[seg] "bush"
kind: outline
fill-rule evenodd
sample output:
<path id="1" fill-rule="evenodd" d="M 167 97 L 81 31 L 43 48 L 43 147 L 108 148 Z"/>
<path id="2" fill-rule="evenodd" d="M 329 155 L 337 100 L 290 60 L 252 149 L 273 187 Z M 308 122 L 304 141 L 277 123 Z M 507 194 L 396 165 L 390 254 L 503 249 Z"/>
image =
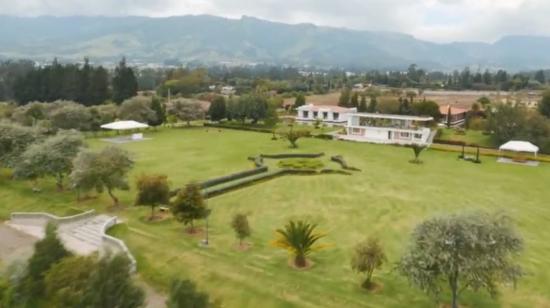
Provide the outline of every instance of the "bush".
<path id="1" fill-rule="evenodd" d="M 278 166 L 281 168 L 292 169 L 311 169 L 315 170 L 324 167 L 324 165 L 320 160 L 314 159 L 285 159 L 287 160 L 282 160 L 278 162 Z"/>
<path id="2" fill-rule="evenodd" d="M 336 155 L 338 156 L 333 156 L 331 157 L 331 161 L 335 162 L 341 165 L 342 168 L 346 170 L 358 171 L 362 171 L 360 169 L 353 167 L 349 166 L 341 155 Z"/>
<path id="3" fill-rule="evenodd" d="M 248 170 L 216 178 L 205 181 L 200 184 L 202 189 L 228 182 L 244 178 L 254 175 L 266 172 L 268 171 L 268 167 L 267 166 L 263 166 L 250 170 Z"/>

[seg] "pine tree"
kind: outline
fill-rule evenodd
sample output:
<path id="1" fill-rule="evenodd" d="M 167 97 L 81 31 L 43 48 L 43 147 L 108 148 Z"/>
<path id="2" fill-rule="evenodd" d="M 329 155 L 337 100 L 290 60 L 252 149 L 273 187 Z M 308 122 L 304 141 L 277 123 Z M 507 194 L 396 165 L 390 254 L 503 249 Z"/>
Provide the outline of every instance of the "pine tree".
<path id="1" fill-rule="evenodd" d="M 368 107 L 367 106 L 366 97 L 365 95 L 361 95 L 361 99 L 358 107 L 358 111 L 361 112 L 367 112 Z"/>
<path id="2" fill-rule="evenodd" d="M 130 98 L 136 95 L 137 93 L 138 86 L 136 77 L 132 68 L 128 67 L 126 64 L 126 60 L 124 57 L 120 62 L 118 66 L 116 67 L 112 83 L 113 90 L 113 94 L 112 98 L 116 103 L 120 104 L 126 99 Z"/>
<path id="3" fill-rule="evenodd" d="M 166 122 L 166 114 L 165 109 L 159 97 L 155 96 L 154 95 L 151 99 L 151 108 L 154 112 L 156 116 L 154 121 L 150 121 L 148 124 L 152 126 L 159 126 Z"/>
<path id="4" fill-rule="evenodd" d="M 209 108 L 208 113 L 209 116 L 211 121 L 219 121 L 225 118 L 227 113 L 226 109 L 226 105 L 225 98 L 222 96 L 217 96 L 212 102 Z"/>

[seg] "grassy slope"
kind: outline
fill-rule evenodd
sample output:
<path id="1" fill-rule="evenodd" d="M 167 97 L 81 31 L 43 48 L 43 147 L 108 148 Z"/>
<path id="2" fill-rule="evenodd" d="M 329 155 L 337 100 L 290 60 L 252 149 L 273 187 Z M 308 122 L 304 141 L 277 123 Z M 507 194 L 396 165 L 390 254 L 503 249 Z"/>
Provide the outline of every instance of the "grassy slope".
<path id="1" fill-rule="evenodd" d="M 468 144 L 475 144 L 486 147 L 493 147 L 495 146 L 492 142 L 489 135 L 484 135 L 482 131 L 466 130 L 464 135 L 457 134 L 454 129 L 443 128 L 441 137 L 438 138 L 442 140 L 456 141 L 460 141 L 464 142 Z"/>
<path id="2" fill-rule="evenodd" d="M 544 164 L 537 168 L 498 164 L 491 158 L 485 158 L 482 166 L 456 160 L 456 153 L 429 151 L 423 153 L 424 165 L 408 164 L 413 152 L 409 149 L 387 146 L 307 139 L 299 141 L 301 152 L 324 152 L 328 155 L 342 154 L 349 164 L 364 170 L 352 176 L 335 175 L 284 177 L 211 199 L 208 204 L 213 210 L 210 222 L 211 248 L 198 248 L 199 237 L 185 236 L 182 226 L 170 220 L 154 224 L 145 224 L 141 218 L 149 213 L 149 209 L 131 206 L 118 214 L 127 218 L 128 224 L 115 227 L 112 233 L 123 238 L 137 258 L 139 270 L 145 279 L 164 290 L 172 277 L 187 277 L 198 282 L 199 287 L 228 307 L 260 306 L 267 307 L 404 307 L 424 307 L 434 305 L 431 299 L 413 287 L 391 270 L 394 264 L 388 264 L 374 276 L 385 285 L 380 294 L 366 294 L 358 286 L 362 277 L 349 270 L 349 259 L 353 245 L 369 234 L 376 234 L 382 239 L 391 263 L 396 262 L 406 246 L 409 235 L 416 224 L 433 215 L 476 209 L 504 210 L 514 218 L 526 242 L 526 251 L 520 260 L 530 274 L 523 279 L 516 290 L 504 287 L 501 298 L 493 302 L 487 294 L 466 293 L 461 301 L 471 307 L 550 307 L 548 288 L 550 281 L 550 242 L 545 227 L 550 216 L 547 204 L 550 194 L 546 184 L 550 178 L 550 165 Z M 206 132 L 202 129 L 175 129 L 151 134 L 152 140 L 122 145 L 133 154 L 137 162 L 132 178 L 143 172 L 168 174 L 173 185 L 180 186 L 192 180 L 200 180 L 252 167 L 245 157 L 261 153 L 277 153 L 290 151 L 284 141 L 270 141 L 271 135 L 227 130 Z M 314 267 L 305 273 L 287 267 L 287 254 L 272 247 L 269 242 L 274 238 L 274 230 L 291 218 L 307 218 L 316 222 L 328 235 L 324 242 L 333 246 L 312 256 Z M 10 211 L 41 209 L 61 213 L 74 204 L 70 193 L 56 194 L 54 184 L 47 181 L 43 194 L 31 194 L 27 183 L 3 182 L 0 187 L 0 216 L 5 218 Z M 245 253 L 234 250 L 235 240 L 228 223 L 235 212 L 248 212 L 253 230 L 253 249 Z M 104 196 L 77 206 L 104 209 L 109 200 Z M 125 204 L 132 204 L 133 192 L 119 194 Z M 91 147 L 105 146 L 103 142 L 91 140 Z"/>

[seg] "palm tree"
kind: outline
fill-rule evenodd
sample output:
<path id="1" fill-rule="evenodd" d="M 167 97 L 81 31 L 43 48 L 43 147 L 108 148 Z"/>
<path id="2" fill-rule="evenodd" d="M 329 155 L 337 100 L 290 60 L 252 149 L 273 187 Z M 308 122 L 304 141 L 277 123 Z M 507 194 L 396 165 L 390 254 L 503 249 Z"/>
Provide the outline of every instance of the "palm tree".
<path id="1" fill-rule="evenodd" d="M 283 229 L 277 229 L 278 238 L 273 242 L 276 247 L 282 248 L 292 253 L 295 257 L 294 262 L 295 266 L 301 268 L 306 266 L 306 256 L 312 252 L 323 248 L 323 245 L 316 245 L 316 242 L 326 235 L 315 232 L 317 225 L 302 221 L 293 221 L 291 220 L 285 225 Z"/>

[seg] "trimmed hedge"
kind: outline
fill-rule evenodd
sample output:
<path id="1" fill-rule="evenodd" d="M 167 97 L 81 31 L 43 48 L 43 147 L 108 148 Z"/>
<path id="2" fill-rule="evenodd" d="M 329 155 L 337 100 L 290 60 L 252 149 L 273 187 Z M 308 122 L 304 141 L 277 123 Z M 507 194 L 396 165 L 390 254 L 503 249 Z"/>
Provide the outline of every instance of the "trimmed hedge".
<path id="1" fill-rule="evenodd" d="M 324 153 L 309 154 L 307 153 L 283 153 L 281 154 L 274 154 L 270 155 L 262 154 L 259 156 L 263 158 L 275 159 L 296 158 L 318 158 L 324 155 Z"/>
<path id="2" fill-rule="evenodd" d="M 248 157 L 248 160 L 253 161 L 256 167 L 258 168 L 263 166 L 263 158 L 260 156 L 256 157 Z"/>
<path id="3" fill-rule="evenodd" d="M 346 170 L 357 171 L 362 171 L 359 169 L 354 167 L 348 166 L 346 162 L 342 156 L 341 155 L 331 156 L 331 161 L 335 162 L 341 165 L 342 168 Z"/>
<path id="4" fill-rule="evenodd" d="M 200 185 L 202 189 L 203 189 L 228 182 L 233 181 L 269 171 L 267 166 L 262 166 L 257 168 L 236 173 L 216 178 L 204 181 Z"/>
<path id="5" fill-rule="evenodd" d="M 206 127 L 222 128 L 227 129 L 239 130 L 256 132 L 265 133 L 273 133 L 273 129 L 269 128 L 255 127 L 239 125 L 230 124 L 212 123 L 204 123 L 203 125 Z"/>
<path id="6" fill-rule="evenodd" d="M 470 147 L 478 147 L 478 145 L 473 143 L 467 143 L 462 141 L 454 140 L 448 140 L 438 139 L 434 139 L 433 143 L 438 144 L 444 144 L 449 145 L 462 146 L 462 145 Z M 489 149 L 495 149 L 490 147 L 485 146 L 479 146 L 480 148 Z"/>
<path id="7" fill-rule="evenodd" d="M 226 185 L 203 190 L 203 195 L 205 198 L 209 198 L 213 197 L 235 190 L 249 186 L 268 180 L 285 175 L 307 175 L 330 174 L 337 174 L 352 175 L 340 170 L 325 169 L 320 172 L 312 169 L 281 169 L 276 171 L 271 172 L 252 177 L 248 177 L 238 181 L 231 182 Z"/>

